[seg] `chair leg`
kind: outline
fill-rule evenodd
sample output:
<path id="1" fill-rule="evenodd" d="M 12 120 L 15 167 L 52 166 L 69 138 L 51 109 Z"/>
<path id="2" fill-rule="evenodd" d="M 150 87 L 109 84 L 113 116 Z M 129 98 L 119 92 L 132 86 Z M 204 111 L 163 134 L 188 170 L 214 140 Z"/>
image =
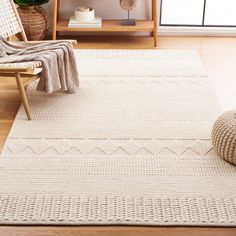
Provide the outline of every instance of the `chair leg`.
<path id="1" fill-rule="evenodd" d="M 21 80 L 20 73 L 16 73 L 15 76 L 16 74 L 16 79 L 17 85 L 21 99 L 23 103 L 25 111 L 26 111 L 26 113 L 28 120 L 32 120 L 32 116 L 29 105 L 25 90 Z"/>

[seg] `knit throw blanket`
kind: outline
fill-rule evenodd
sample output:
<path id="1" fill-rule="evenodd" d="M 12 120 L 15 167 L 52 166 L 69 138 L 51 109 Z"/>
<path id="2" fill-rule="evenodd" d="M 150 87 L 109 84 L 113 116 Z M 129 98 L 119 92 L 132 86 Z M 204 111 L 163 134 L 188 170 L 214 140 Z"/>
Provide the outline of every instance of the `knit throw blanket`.
<path id="1" fill-rule="evenodd" d="M 66 91 L 69 93 L 76 93 L 79 88 L 79 77 L 78 73 L 72 44 L 66 41 L 54 42 L 49 42 L 26 47 L 18 47 L 8 42 L 0 36 L 0 63 L 13 63 L 22 62 L 37 61 L 41 61 L 42 65 L 42 70 L 37 88 L 37 90 L 46 92 L 47 93 L 51 93 L 59 90 Z"/>

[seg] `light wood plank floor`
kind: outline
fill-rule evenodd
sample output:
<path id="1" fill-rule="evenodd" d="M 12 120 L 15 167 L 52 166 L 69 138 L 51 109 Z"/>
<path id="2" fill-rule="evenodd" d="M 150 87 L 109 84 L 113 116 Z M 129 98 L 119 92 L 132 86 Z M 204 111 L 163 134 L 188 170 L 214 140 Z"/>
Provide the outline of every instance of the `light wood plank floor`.
<path id="1" fill-rule="evenodd" d="M 236 109 L 236 38 L 232 37 L 159 37 L 158 48 L 163 49 L 193 49 L 197 50 L 206 68 L 211 79 L 222 109 L 223 110 Z M 18 235 L 23 236 L 41 236 L 58 235 L 73 236 L 77 235 L 82 236 L 152 236 L 186 236 L 190 235 L 195 236 L 208 236 L 212 235 L 217 236 L 236 236 L 236 228 L 210 228 L 204 227 L 200 228 L 194 227 L 116 227 L 109 226 L 103 227 L 44 227 L 40 226 L 36 227 L 22 227 L 0 226 L 0 236 L 14 236 Z M 0 151 L 1 151 L 12 124 L 16 113 L 20 104 L 18 93 L 16 89 L 15 80 L 11 79 L 6 79 L 0 78 Z M 109 36 L 110 37 L 82 37 L 78 38 L 78 48 L 99 48 L 103 49 L 126 48 L 152 48 L 152 40 L 148 37 L 137 37 L 133 38 L 129 37 L 122 38 Z"/>

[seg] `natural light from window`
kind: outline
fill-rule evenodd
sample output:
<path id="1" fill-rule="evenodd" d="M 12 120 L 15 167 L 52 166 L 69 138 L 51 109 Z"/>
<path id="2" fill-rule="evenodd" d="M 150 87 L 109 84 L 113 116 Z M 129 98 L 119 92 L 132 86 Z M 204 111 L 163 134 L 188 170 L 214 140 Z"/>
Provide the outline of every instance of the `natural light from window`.
<path id="1" fill-rule="evenodd" d="M 236 0 L 162 0 L 161 15 L 161 25 L 166 25 L 201 26 L 236 26 Z"/>

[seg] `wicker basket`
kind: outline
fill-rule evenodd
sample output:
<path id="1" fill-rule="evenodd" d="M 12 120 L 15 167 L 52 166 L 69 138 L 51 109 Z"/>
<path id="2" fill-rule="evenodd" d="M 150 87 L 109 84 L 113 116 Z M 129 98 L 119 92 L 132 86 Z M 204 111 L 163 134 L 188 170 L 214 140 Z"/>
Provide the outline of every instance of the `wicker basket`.
<path id="1" fill-rule="evenodd" d="M 49 29 L 49 22 L 48 15 L 45 9 L 40 6 L 35 6 L 23 7 L 21 6 L 17 8 L 17 9 L 23 25 L 26 35 L 28 40 L 33 40 L 31 41 L 38 40 L 42 40 L 46 35 Z M 22 40 L 21 36 L 19 34 L 17 37 Z"/>

